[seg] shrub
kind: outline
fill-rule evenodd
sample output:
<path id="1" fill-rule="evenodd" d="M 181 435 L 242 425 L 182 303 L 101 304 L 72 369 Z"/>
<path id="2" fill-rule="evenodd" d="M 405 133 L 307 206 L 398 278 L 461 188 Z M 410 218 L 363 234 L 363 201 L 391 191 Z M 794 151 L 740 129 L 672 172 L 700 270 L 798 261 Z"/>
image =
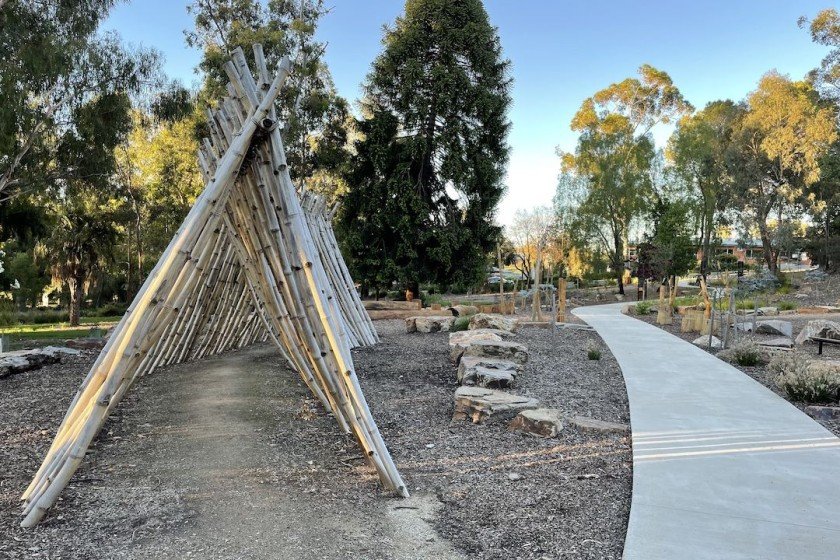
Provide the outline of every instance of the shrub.
<path id="1" fill-rule="evenodd" d="M 781 301 L 776 305 L 780 311 L 787 311 L 796 309 L 799 305 L 795 302 L 791 301 Z"/>
<path id="2" fill-rule="evenodd" d="M 730 348 L 722 351 L 717 354 L 718 357 L 724 360 L 735 363 L 741 366 L 748 367 L 755 366 L 763 362 L 763 356 L 760 348 L 753 340 L 744 340 Z"/>
<path id="3" fill-rule="evenodd" d="M 828 404 L 840 401 L 840 374 L 837 370 L 815 364 L 806 356 L 796 351 L 792 351 L 775 355 L 768 365 L 769 372 L 776 376 L 775 382 L 792 400 L 809 403 Z"/>
<path id="4" fill-rule="evenodd" d="M 454 332 L 468 330 L 471 316 L 458 316 L 455 320 L 450 330 Z"/>
<path id="5" fill-rule="evenodd" d="M 600 360 L 602 356 L 602 352 L 601 352 L 600 348 L 593 344 L 589 344 L 587 348 L 587 356 L 589 360 Z"/>
<path id="6" fill-rule="evenodd" d="M 644 315 L 648 314 L 650 310 L 654 307 L 654 301 L 641 301 L 636 304 L 635 309 L 636 313 L 640 315 Z"/>

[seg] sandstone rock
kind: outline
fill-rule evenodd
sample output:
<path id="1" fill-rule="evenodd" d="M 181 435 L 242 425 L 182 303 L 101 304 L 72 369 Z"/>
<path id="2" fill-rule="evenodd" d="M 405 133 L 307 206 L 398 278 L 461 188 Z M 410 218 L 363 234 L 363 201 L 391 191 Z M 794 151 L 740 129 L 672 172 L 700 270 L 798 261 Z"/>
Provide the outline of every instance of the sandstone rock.
<path id="1" fill-rule="evenodd" d="M 770 334 L 782 336 L 792 337 L 793 329 L 792 323 L 788 321 L 776 320 L 763 320 L 758 322 L 757 320 L 755 332 L 759 334 Z"/>
<path id="2" fill-rule="evenodd" d="M 539 409 L 527 410 L 520 412 L 511 423 L 508 429 L 512 431 L 520 431 L 546 438 L 555 437 L 559 431 L 563 430 L 563 418 L 560 411 L 554 409 L 540 408 Z"/>
<path id="3" fill-rule="evenodd" d="M 74 349 L 63 347 L 48 346 L 40 349 L 24 350 L 7 353 L 0 357 L 0 379 L 15 374 L 38 369 L 46 365 L 60 362 L 63 356 L 68 355 L 81 355 L 79 351 Z"/>
<path id="4" fill-rule="evenodd" d="M 460 331 L 449 334 L 450 359 L 457 364 L 466 348 L 474 342 L 482 340 L 501 342 L 503 338 L 496 332 L 504 332 L 491 329 L 481 329 L 473 331 Z"/>
<path id="5" fill-rule="evenodd" d="M 405 319 L 406 331 L 406 333 L 411 333 L 416 332 L 416 321 L 417 317 L 416 316 L 412 316 Z"/>
<path id="6" fill-rule="evenodd" d="M 708 335 L 704 335 L 699 337 L 693 341 L 693 344 L 704 348 L 708 348 L 710 346 L 709 341 L 710 337 Z M 722 344 L 721 340 L 714 336 L 711 336 L 711 348 L 721 348 Z"/>
<path id="7" fill-rule="evenodd" d="M 469 305 L 458 305 L 448 308 L 454 317 L 467 316 L 478 314 L 478 307 Z"/>
<path id="8" fill-rule="evenodd" d="M 473 374 L 472 378 L 473 384 L 479 387 L 504 389 L 512 387 L 516 378 L 515 372 L 507 370 L 488 368 L 481 366 L 477 366 L 471 370 Z"/>
<path id="9" fill-rule="evenodd" d="M 630 432 L 630 426 L 626 424 L 609 422 L 581 416 L 574 416 L 567 418 L 568 423 L 583 432 L 598 433 L 609 433 L 624 434 Z"/>
<path id="10" fill-rule="evenodd" d="M 772 306 L 768 306 L 764 307 L 760 307 L 757 309 L 758 315 L 763 316 L 779 315 L 779 308 Z"/>
<path id="11" fill-rule="evenodd" d="M 495 370 L 498 372 L 504 372 L 504 375 L 498 377 L 511 377 L 510 384 L 521 372 L 521 366 L 513 362 L 496 358 L 489 358 L 465 356 L 461 358 L 457 371 L 457 378 L 458 382 L 464 385 L 471 385 L 480 384 L 481 377 L 491 379 L 495 376 L 485 370 Z"/>
<path id="12" fill-rule="evenodd" d="M 407 332 L 413 332 L 409 322 L 413 320 L 414 329 L 418 332 L 422 333 L 445 332 L 450 330 L 455 318 L 451 316 L 419 316 L 406 319 Z"/>
<path id="13" fill-rule="evenodd" d="M 796 344 L 803 344 L 813 338 L 827 338 L 840 340 L 840 323 L 826 320 L 813 320 L 808 322 L 796 338 Z"/>
<path id="14" fill-rule="evenodd" d="M 519 396 L 504 392 L 485 388 L 461 386 L 455 391 L 455 410 L 452 421 L 469 419 L 474 423 L 481 423 L 492 417 L 499 418 L 507 417 L 522 410 L 538 408 L 538 400 L 527 397 Z"/>
<path id="15" fill-rule="evenodd" d="M 759 346 L 770 348 L 793 348 L 793 342 L 792 338 L 785 336 L 780 337 L 776 337 L 771 339 L 763 340 L 758 342 Z"/>
<path id="16" fill-rule="evenodd" d="M 465 350 L 463 356 L 471 356 L 489 358 L 497 358 L 512 361 L 519 364 L 526 364 L 528 357 L 528 350 L 524 345 L 510 341 L 475 341 L 468 346 Z"/>
<path id="17" fill-rule="evenodd" d="M 494 329 L 506 331 L 511 333 L 516 331 L 518 325 L 516 319 L 504 317 L 500 315 L 495 315 L 480 313 L 473 316 L 470 321 L 469 330 L 486 329 Z"/>
<path id="18" fill-rule="evenodd" d="M 840 421 L 840 407 L 836 406 L 822 406 L 812 405 L 805 407 L 805 412 L 814 418 L 819 420 L 830 421 Z"/>

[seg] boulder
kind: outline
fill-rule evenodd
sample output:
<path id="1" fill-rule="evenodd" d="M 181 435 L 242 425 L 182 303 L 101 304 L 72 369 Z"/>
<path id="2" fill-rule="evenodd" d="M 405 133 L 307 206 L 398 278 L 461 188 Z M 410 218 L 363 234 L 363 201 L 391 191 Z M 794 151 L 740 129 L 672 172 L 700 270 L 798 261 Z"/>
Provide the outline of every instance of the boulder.
<path id="1" fill-rule="evenodd" d="M 788 321 L 776 320 L 763 320 L 757 321 L 756 326 L 755 333 L 760 334 L 770 334 L 780 336 L 792 337 L 793 329 L 792 323 Z"/>
<path id="2" fill-rule="evenodd" d="M 527 361 L 528 357 L 528 351 L 526 346 L 512 341 L 488 341 L 476 341 L 470 344 L 464 351 L 463 356 L 470 356 L 486 358 L 497 358 L 512 361 L 518 364 L 524 365 Z"/>
<path id="3" fill-rule="evenodd" d="M 48 346 L 44 348 L 38 349 L 17 351 L 4 354 L 0 359 L 0 379 L 15 374 L 38 369 L 46 365 L 60 362 L 63 356 L 72 355 L 76 356 L 82 354 L 79 350 L 63 347 Z"/>
<path id="4" fill-rule="evenodd" d="M 609 422 L 582 416 L 574 416 L 567 418 L 568 423 L 583 432 L 594 433 L 606 433 L 625 434 L 630 432 L 630 426 L 626 424 Z"/>
<path id="5" fill-rule="evenodd" d="M 482 329 L 474 331 L 461 331 L 450 333 L 449 337 L 450 357 L 453 363 L 457 364 L 466 348 L 474 342 L 481 340 L 486 340 L 498 342 L 502 342 L 502 337 L 496 333 L 501 331 L 496 331 L 492 329 Z"/>
<path id="6" fill-rule="evenodd" d="M 527 409 L 534 409 L 538 407 L 538 401 L 532 398 L 514 395 L 506 392 L 486 388 L 462 386 L 455 391 L 455 409 L 452 421 L 469 419 L 474 423 L 481 423 L 492 417 L 497 418 L 508 418 L 512 415 Z"/>
<path id="7" fill-rule="evenodd" d="M 516 319 L 504 317 L 505 316 L 480 313 L 473 316 L 470 320 L 469 330 L 486 329 L 494 329 L 506 331 L 511 333 L 516 331 L 518 325 Z"/>
<path id="8" fill-rule="evenodd" d="M 779 315 L 779 308 L 772 306 L 767 306 L 765 307 L 760 307 L 756 310 L 759 316 L 764 316 Z"/>
<path id="9" fill-rule="evenodd" d="M 559 431 L 563 430 L 563 418 L 560 411 L 554 409 L 540 408 L 539 409 L 525 410 L 519 413 L 511 423 L 508 429 L 511 431 L 520 431 L 541 437 L 548 438 L 555 437 Z"/>
<path id="10" fill-rule="evenodd" d="M 793 339 L 787 336 L 783 336 L 781 337 L 775 337 L 770 339 L 762 340 L 758 342 L 759 346 L 767 348 L 793 348 Z"/>
<path id="11" fill-rule="evenodd" d="M 446 332 L 450 330 L 455 320 L 453 316 L 419 316 L 406 318 L 406 332 L 413 332 L 428 333 L 437 332 Z"/>
<path id="12" fill-rule="evenodd" d="M 520 374 L 522 370 L 519 364 L 509 361 L 496 358 L 486 358 L 469 356 L 465 356 L 461 358 L 457 371 L 457 381 L 463 385 L 480 385 L 483 378 L 489 381 L 495 379 L 510 378 L 509 385 L 515 380 L 516 376 Z M 505 375 L 490 373 L 486 370 L 494 370 L 497 372 L 504 372 Z"/>
<path id="13" fill-rule="evenodd" d="M 693 344 L 705 348 L 709 348 L 710 345 L 709 342 L 710 337 L 708 335 L 704 335 L 699 337 L 693 341 Z M 714 336 L 711 336 L 711 348 L 721 348 L 722 344 L 721 340 Z"/>
<path id="14" fill-rule="evenodd" d="M 454 317 L 467 316 L 474 315 L 478 313 L 478 307 L 469 305 L 457 305 L 448 308 Z"/>
<path id="15" fill-rule="evenodd" d="M 471 369 L 472 376 L 467 379 L 472 379 L 472 383 L 468 383 L 479 387 L 503 389 L 512 387 L 516 378 L 515 372 L 510 370 L 497 369 L 478 366 Z"/>
<path id="16" fill-rule="evenodd" d="M 827 338 L 840 340 L 840 323 L 827 320 L 813 320 L 808 322 L 796 338 L 796 344 L 803 344 L 813 338 Z"/>

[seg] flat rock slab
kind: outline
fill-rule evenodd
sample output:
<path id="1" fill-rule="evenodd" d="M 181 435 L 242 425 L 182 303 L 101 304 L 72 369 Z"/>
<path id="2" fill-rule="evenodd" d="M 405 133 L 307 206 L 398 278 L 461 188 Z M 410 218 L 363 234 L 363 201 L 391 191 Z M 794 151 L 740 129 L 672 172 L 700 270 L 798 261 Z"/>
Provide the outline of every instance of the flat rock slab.
<path id="1" fill-rule="evenodd" d="M 406 319 L 406 333 L 417 332 L 423 333 L 442 332 L 446 332 L 450 330 L 455 320 L 454 316 L 415 316 Z"/>
<path id="2" fill-rule="evenodd" d="M 840 421 L 840 406 L 823 406 L 811 405 L 805 407 L 805 412 L 816 419 L 827 421 Z"/>
<path id="3" fill-rule="evenodd" d="M 472 384 L 479 387 L 504 389 L 513 387 L 516 377 L 515 371 L 481 367 L 483 366 L 479 366 L 472 369 L 470 374 L 466 379 L 470 380 L 470 383 L 464 383 L 468 385 Z"/>
<path id="4" fill-rule="evenodd" d="M 473 331 L 461 331 L 450 333 L 449 337 L 450 355 L 450 359 L 457 364 L 465 350 L 468 346 L 477 341 L 484 340 L 488 341 L 501 342 L 503 337 L 496 333 L 505 332 L 494 329 L 481 329 Z"/>
<path id="5" fill-rule="evenodd" d="M 496 329 L 514 333 L 519 325 L 516 319 L 508 318 L 501 315 L 481 313 L 477 313 L 470 318 L 469 330 L 486 329 Z"/>
<path id="6" fill-rule="evenodd" d="M 494 370 L 505 373 L 505 377 L 510 376 L 512 382 L 522 369 L 521 365 L 511 361 L 495 358 L 489 358 L 469 356 L 463 356 L 459 363 L 457 371 L 457 378 L 458 382 L 464 385 L 470 385 L 479 384 L 480 377 L 487 376 L 486 370 Z"/>
<path id="7" fill-rule="evenodd" d="M 470 305 L 456 305 L 447 309 L 456 317 L 469 316 L 477 314 L 479 310 L 478 307 Z"/>
<path id="8" fill-rule="evenodd" d="M 511 423 L 508 429 L 511 431 L 519 431 L 545 438 L 555 437 L 563 428 L 563 417 L 559 410 L 544 408 L 529 410 L 525 410 L 519 413 Z"/>
<path id="9" fill-rule="evenodd" d="M 763 340 L 758 342 L 759 346 L 770 348 L 792 348 L 794 344 L 792 338 L 785 336 L 780 337 L 775 337 L 771 339 Z"/>
<path id="10" fill-rule="evenodd" d="M 779 311 L 778 307 L 770 306 L 760 307 L 757 309 L 758 315 L 770 316 L 773 315 L 778 315 Z"/>
<path id="11" fill-rule="evenodd" d="M 630 434 L 630 426 L 626 424 L 604 421 L 582 416 L 573 416 L 567 418 L 568 424 L 585 433 L 618 434 Z"/>
<path id="12" fill-rule="evenodd" d="M 17 351 L 0 355 L 0 379 L 15 374 L 38 369 L 46 365 L 60 362 L 63 356 L 68 355 L 72 355 L 76 356 L 81 354 L 80 350 L 64 347 L 50 346 L 38 349 Z"/>
<path id="13" fill-rule="evenodd" d="M 760 320 L 762 321 L 757 321 L 755 331 L 758 334 L 769 334 L 781 336 L 792 337 L 793 331 L 793 326 L 791 322 L 779 320 Z"/>
<path id="14" fill-rule="evenodd" d="M 528 359 L 528 351 L 526 346 L 512 341 L 475 341 L 465 349 L 463 356 L 470 356 L 488 358 L 497 358 L 510 361 L 524 365 Z"/>
<path id="15" fill-rule="evenodd" d="M 840 323 L 834 321 L 824 320 L 813 320 L 808 322 L 796 338 L 796 344 L 803 344 L 813 338 L 827 338 L 840 340 Z"/>
<path id="16" fill-rule="evenodd" d="M 555 326 L 559 329 L 579 330 L 584 331 L 595 331 L 590 325 L 576 323 L 558 322 Z"/>
<path id="17" fill-rule="evenodd" d="M 532 398 L 515 395 L 505 392 L 486 388 L 463 386 L 457 389 L 455 393 L 455 409 L 452 421 L 469 419 L 474 423 L 481 423 L 492 417 L 499 418 L 507 417 L 522 410 L 538 408 L 538 401 Z"/>

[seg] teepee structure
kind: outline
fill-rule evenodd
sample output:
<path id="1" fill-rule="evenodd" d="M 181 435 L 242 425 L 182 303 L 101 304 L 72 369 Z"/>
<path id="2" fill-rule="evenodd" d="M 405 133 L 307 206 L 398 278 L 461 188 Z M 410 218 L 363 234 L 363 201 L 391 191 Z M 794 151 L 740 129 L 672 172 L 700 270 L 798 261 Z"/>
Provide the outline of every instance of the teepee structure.
<path id="1" fill-rule="evenodd" d="M 333 210 L 313 193 L 296 191 L 290 178 L 274 104 L 290 70 L 288 59 L 282 61 L 275 76 L 269 74 L 261 46 L 254 44 L 255 78 L 240 48 L 225 67 L 229 80 L 228 93 L 216 110 L 208 113 L 210 137 L 201 144 L 199 157 L 205 188 L 106 344 L 77 393 L 38 472 L 24 494 L 24 527 L 37 525 L 67 485 L 108 416 L 137 378 L 158 367 L 197 359 L 262 340 L 272 340 L 295 371 L 346 432 L 353 434 L 386 488 L 401 496 L 409 495 L 373 419 L 359 385 L 350 353 L 352 346 L 375 344 L 377 334 L 357 295 L 330 225 Z"/>

